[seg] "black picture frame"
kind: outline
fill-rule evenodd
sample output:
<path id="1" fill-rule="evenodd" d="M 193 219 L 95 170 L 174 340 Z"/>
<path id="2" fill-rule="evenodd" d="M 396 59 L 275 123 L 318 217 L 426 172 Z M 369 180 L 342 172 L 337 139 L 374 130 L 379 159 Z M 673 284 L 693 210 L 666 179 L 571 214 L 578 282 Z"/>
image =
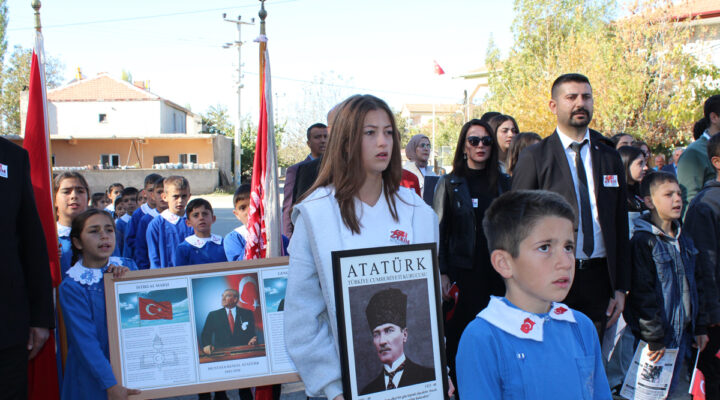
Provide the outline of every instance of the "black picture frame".
<path id="1" fill-rule="evenodd" d="M 332 252 L 334 287 L 344 398 L 350 400 L 368 400 L 411 399 L 415 398 L 448 400 L 448 386 L 447 365 L 445 352 L 441 296 L 436 243 L 419 244 L 357 249 Z M 406 297 L 405 328 L 400 328 L 405 340 L 401 347 L 406 358 L 405 367 L 397 388 L 386 390 L 382 370 L 381 354 L 389 359 L 398 346 L 384 345 L 379 333 L 377 343 L 373 339 L 373 328 L 369 327 L 368 316 L 378 307 L 369 307 L 370 299 L 380 292 L 386 295 L 390 288 L 395 295 L 398 289 Z M 376 261 L 374 269 L 369 264 L 353 266 L 352 260 Z M 400 263 L 400 269 L 388 260 Z M 429 373 L 430 368 L 433 374 L 431 379 Z"/>

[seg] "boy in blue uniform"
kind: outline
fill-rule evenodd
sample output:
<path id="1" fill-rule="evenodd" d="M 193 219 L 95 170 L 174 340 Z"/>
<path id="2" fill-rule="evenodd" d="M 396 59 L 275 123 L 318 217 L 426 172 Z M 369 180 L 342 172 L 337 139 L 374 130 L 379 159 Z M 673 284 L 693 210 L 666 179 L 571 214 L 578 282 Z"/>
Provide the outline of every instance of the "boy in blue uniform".
<path id="1" fill-rule="evenodd" d="M 117 197 L 119 197 L 124 189 L 123 185 L 119 183 L 112 183 L 108 188 L 106 192 L 106 196 L 109 200 L 109 204 L 105 207 L 105 211 L 107 211 L 111 214 L 113 218 L 116 218 L 117 216 L 115 212 L 115 201 Z"/>
<path id="2" fill-rule="evenodd" d="M 251 186 L 248 184 L 243 184 L 238 187 L 235 192 L 233 198 L 233 214 L 243 224 L 226 235 L 224 239 L 224 249 L 228 261 L 234 261 L 243 260 L 245 256 L 245 247 L 247 239 L 248 207 L 249 207 Z"/>
<path id="3" fill-rule="evenodd" d="M 489 304 L 466 328 L 461 338 L 456 360 L 459 393 L 464 397 L 490 399 L 612 399 L 603 365 L 599 341 L 593 324 L 587 316 L 558 302 L 566 297 L 573 281 L 575 264 L 574 212 L 570 205 L 558 194 L 545 191 L 527 191 L 521 190 L 503 194 L 492 203 L 484 216 L 483 227 L 487 239 L 493 267 L 504 278 L 506 293 L 504 298 L 492 296 Z"/>
<path id="4" fill-rule="evenodd" d="M 121 256 L 124 252 L 126 231 L 132 215 L 137 208 L 137 202 L 138 190 L 133 187 L 128 187 L 123 189 L 122 193 L 116 200 L 116 212 L 118 212 L 118 217 L 115 221 L 116 227 L 116 248 L 119 253 L 115 255 Z"/>
<path id="5" fill-rule="evenodd" d="M 187 237 L 178 246 L 176 252 L 176 266 L 201 264 L 227 261 L 223 245 L 223 237 L 211 233 L 211 226 L 216 221 L 211 204 L 206 199 L 198 198 L 189 202 L 186 208 L 186 224 L 194 230 L 195 234 Z"/>
<path id="6" fill-rule="evenodd" d="M 124 239 L 123 257 L 130 258 L 134 258 L 136 235 L 137 227 L 139 224 L 142 217 L 156 208 L 156 200 L 154 196 L 154 190 L 155 184 L 163 179 L 159 174 L 152 173 L 146 176 L 144 182 L 144 186 L 143 191 L 147 199 L 147 202 L 141 204 L 137 213 L 131 213 L 133 214 L 126 228 Z M 140 195 L 137 196 L 139 201 Z"/>
<path id="7" fill-rule="evenodd" d="M 163 200 L 162 195 L 163 193 L 164 179 L 162 178 L 156 182 L 153 191 L 157 207 L 153 209 L 147 214 L 141 217 L 137 225 L 135 234 L 136 238 L 135 243 L 135 248 L 133 252 L 136 263 L 139 269 L 149 269 L 150 265 L 146 234 L 147 228 L 152 220 L 157 217 L 168 208 L 167 202 Z"/>
<path id="8" fill-rule="evenodd" d="M 170 176 L 164 180 L 162 198 L 168 204 L 168 209 L 162 212 L 149 223 L 146 233 L 147 249 L 151 269 L 164 268 L 176 266 L 175 251 L 177 247 L 185 238 L 194 234 L 193 229 L 186 224 L 185 208 L 190 196 L 190 186 L 188 180 L 181 176 Z"/>
<path id="9" fill-rule="evenodd" d="M 680 221 L 683 206 L 680 187 L 676 176 L 667 172 L 655 172 L 646 176 L 641 183 L 641 193 L 651 214 L 642 216 L 635 221 L 636 229 L 631 241 L 632 275 L 629 303 L 629 324 L 636 337 L 648 343 L 648 353 L 651 361 L 657 362 L 663 357 L 666 348 L 677 348 L 678 352 L 670 389 L 670 397 L 681 382 L 680 377 L 686 369 L 682 367 L 689 352 L 693 336 L 700 351 L 707 345 L 707 318 L 700 312 L 698 290 L 702 288 L 701 269 L 696 269 L 695 262 L 697 251 L 688 235 L 681 232 Z"/>

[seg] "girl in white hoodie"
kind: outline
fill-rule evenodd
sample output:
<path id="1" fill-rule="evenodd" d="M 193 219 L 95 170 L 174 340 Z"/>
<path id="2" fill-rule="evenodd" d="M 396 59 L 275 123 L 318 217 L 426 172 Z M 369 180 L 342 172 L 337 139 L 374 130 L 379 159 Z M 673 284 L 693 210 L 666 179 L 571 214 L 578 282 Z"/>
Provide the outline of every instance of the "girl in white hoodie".
<path id="1" fill-rule="evenodd" d="M 325 396 L 332 400 L 343 399 L 343 395 L 331 255 L 332 251 L 406 244 L 438 242 L 438 226 L 436 214 L 413 191 L 399 186 L 402 172 L 399 135 L 391 110 L 383 100 L 370 95 L 355 95 L 338 104 L 331 114 L 331 133 L 327 149 L 314 185 L 293 209 L 292 218 L 295 227 L 288 251 L 290 255 L 289 274 L 285 305 L 285 336 L 288 351 L 305 385 L 308 396 Z M 398 229 L 407 235 L 397 235 Z"/>

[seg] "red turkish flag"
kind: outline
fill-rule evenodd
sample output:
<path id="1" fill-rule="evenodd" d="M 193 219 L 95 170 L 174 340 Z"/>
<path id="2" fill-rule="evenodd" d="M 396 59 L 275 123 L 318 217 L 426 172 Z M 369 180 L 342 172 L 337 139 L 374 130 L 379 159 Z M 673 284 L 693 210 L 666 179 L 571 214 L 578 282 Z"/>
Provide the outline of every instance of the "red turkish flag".
<path id="1" fill-rule="evenodd" d="M 441 67 L 437 62 L 438 61 L 433 60 L 434 66 L 434 73 L 438 75 L 442 75 L 446 73 L 444 71 Z"/>
<path id="2" fill-rule="evenodd" d="M 690 393 L 693 397 L 692 396 L 693 400 L 705 400 L 705 381 L 704 374 L 698 369 L 697 365 L 699 358 L 699 354 L 697 355 L 694 370 L 690 384 Z"/>
<path id="3" fill-rule="evenodd" d="M 140 312 L 140 320 L 149 320 L 166 319 L 171 320 L 173 319 L 172 310 L 172 305 L 170 301 L 161 301 L 159 302 L 149 299 L 138 297 Z"/>

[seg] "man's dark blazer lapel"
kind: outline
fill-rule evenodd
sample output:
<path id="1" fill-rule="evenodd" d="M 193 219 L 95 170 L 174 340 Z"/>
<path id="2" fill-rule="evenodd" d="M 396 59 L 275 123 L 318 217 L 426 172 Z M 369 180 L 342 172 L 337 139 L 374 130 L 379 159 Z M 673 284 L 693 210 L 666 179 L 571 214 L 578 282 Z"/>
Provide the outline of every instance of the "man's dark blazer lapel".
<path id="1" fill-rule="evenodd" d="M 575 186 L 564 147 L 559 137 L 557 130 L 547 139 L 553 156 L 554 162 L 558 167 L 561 173 L 563 182 L 561 186 L 562 190 L 562 194 L 568 201 L 575 211 L 576 216 L 579 215 L 579 208 L 577 202 L 577 195 L 575 190 Z M 578 219 L 577 216 L 575 224 L 577 224 Z"/>

